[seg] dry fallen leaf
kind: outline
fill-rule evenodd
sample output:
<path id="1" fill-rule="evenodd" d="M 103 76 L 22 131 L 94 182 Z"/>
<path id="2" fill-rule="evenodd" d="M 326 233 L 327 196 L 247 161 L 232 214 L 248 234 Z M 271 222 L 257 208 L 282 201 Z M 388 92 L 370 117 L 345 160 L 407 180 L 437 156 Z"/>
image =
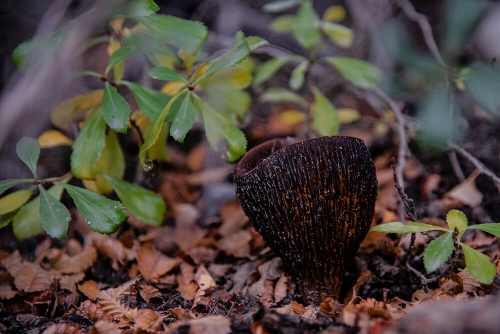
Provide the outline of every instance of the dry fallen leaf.
<path id="1" fill-rule="evenodd" d="M 97 297 L 97 295 L 100 291 L 100 289 L 98 285 L 95 281 L 91 280 L 88 280 L 78 285 L 78 290 L 81 292 L 88 298 L 95 301 Z"/>
<path id="2" fill-rule="evenodd" d="M 17 289 L 26 292 L 30 292 L 41 291 L 49 289 L 52 281 L 47 271 L 41 268 L 39 265 L 28 262 L 24 262 L 20 269 L 16 272 L 14 283 Z"/>
<path id="3" fill-rule="evenodd" d="M 278 303 L 284 299 L 287 296 L 288 292 L 288 277 L 284 274 L 282 274 L 280 278 L 278 280 L 275 286 L 274 291 L 274 299 L 276 303 Z"/>
<path id="4" fill-rule="evenodd" d="M 198 319 L 194 319 L 188 322 L 190 326 L 188 334 L 204 334 L 208 333 L 215 334 L 227 334 L 231 333 L 231 322 L 229 318 L 224 316 L 215 316 L 209 315 Z"/>
<path id="5" fill-rule="evenodd" d="M 94 232 L 91 236 L 94 245 L 99 253 L 108 257 L 111 259 L 123 264 L 127 261 L 130 261 L 134 259 L 136 255 L 132 250 L 128 249 L 119 241 L 108 236 L 102 235 Z"/>
<path id="6" fill-rule="evenodd" d="M 151 298 L 161 296 L 161 292 L 155 287 L 154 287 L 151 285 L 147 285 L 143 287 L 142 287 L 139 292 L 141 297 L 148 303 L 150 302 Z"/>
<path id="7" fill-rule="evenodd" d="M 48 327 L 43 333 L 44 334 L 85 334 L 86 332 L 80 325 L 71 323 L 60 323 L 58 324 L 53 324 Z"/>
<path id="8" fill-rule="evenodd" d="M 83 272 L 89 268 L 93 265 L 97 258 L 97 253 L 96 248 L 90 245 L 85 247 L 81 253 L 73 257 L 66 258 L 57 264 L 58 271 L 64 274 L 69 274 Z"/>
<path id="9" fill-rule="evenodd" d="M 476 177 L 480 174 L 477 169 L 472 173 L 470 174 L 468 178 L 452 189 L 443 196 L 460 201 L 463 204 L 474 208 L 480 205 L 483 199 L 483 194 L 476 188 L 475 181 Z"/>
<path id="10" fill-rule="evenodd" d="M 92 327 L 89 328 L 89 334 L 121 334 L 123 333 L 121 329 L 120 328 L 119 324 L 109 321 L 99 320 L 99 321 L 95 323 Z"/>
<path id="11" fill-rule="evenodd" d="M 77 311 L 77 314 L 88 319 L 93 322 L 96 322 L 100 320 L 112 321 L 113 319 L 110 315 L 105 313 L 102 309 L 100 305 L 93 302 L 89 300 L 85 300 L 87 301 L 82 302 L 79 307 Z"/>
<path id="12" fill-rule="evenodd" d="M 150 243 L 146 243 L 140 247 L 137 253 L 137 261 L 139 270 L 143 277 L 147 280 L 155 280 L 164 275 L 170 271 L 177 266 L 179 262 L 178 259 L 173 259 L 156 251 Z"/>
<path id="13" fill-rule="evenodd" d="M 120 321 L 124 320 L 127 321 L 133 321 L 135 318 L 137 313 L 137 309 L 128 307 L 128 306 L 119 300 L 120 294 L 117 294 L 115 289 L 101 290 L 97 296 L 97 300 L 103 311 L 110 316 L 115 320 Z"/>

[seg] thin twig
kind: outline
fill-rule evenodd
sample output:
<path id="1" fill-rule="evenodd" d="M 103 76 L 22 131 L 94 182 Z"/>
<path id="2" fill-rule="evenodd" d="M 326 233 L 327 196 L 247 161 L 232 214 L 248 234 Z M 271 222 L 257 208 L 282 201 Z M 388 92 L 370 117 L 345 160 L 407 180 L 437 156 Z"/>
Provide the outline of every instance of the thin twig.
<path id="1" fill-rule="evenodd" d="M 376 95 L 385 102 L 394 114 L 398 123 L 397 130 L 399 143 L 398 144 L 398 153 L 396 175 L 397 182 L 401 189 L 397 191 L 404 194 L 404 177 L 403 172 L 405 168 L 406 162 L 406 154 L 409 150 L 407 144 L 407 140 L 405 126 L 405 121 L 403 116 L 400 110 L 394 101 L 383 92 L 377 89 L 375 92 Z M 401 222 L 405 223 L 405 212 L 404 205 L 401 205 L 400 210 L 400 216 Z"/>
<path id="2" fill-rule="evenodd" d="M 397 165 L 395 163 L 395 159 L 391 157 L 391 167 L 393 170 L 394 184 L 398 192 L 400 199 L 401 200 L 405 209 L 407 214 L 414 221 L 418 220 L 417 219 L 415 205 L 413 199 L 409 198 L 403 190 L 397 179 L 397 174 L 396 169 Z M 411 233 L 410 242 L 408 248 L 408 250 L 404 256 L 402 260 L 403 264 L 407 262 L 409 257 L 413 250 L 416 237 L 415 233 Z"/>
<path id="3" fill-rule="evenodd" d="M 421 282 L 424 287 L 424 290 L 428 291 L 428 284 L 431 284 L 439 280 L 440 276 L 436 276 L 431 278 L 427 278 L 421 273 L 410 265 L 408 261 L 406 264 L 406 268 L 408 269 L 420 278 Z"/>
<path id="4" fill-rule="evenodd" d="M 483 163 L 464 149 L 455 144 L 450 142 L 447 147 L 455 151 L 470 161 L 477 169 L 480 173 L 485 175 L 491 178 L 496 184 L 499 189 L 500 189 L 500 178 L 483 164 Z"/>
<path id="5" fill-rule="evenodd" d="M 458 160 L 455 151 L 450 151 L 448 155 L 451 165 L 455 174 L 460 182 L 462 182 L 466 179 L 464 174 L 461 168 Z"/>
<path id="6" fill-rule="evenodd" d="M 423 35 L 425 43 L 434 57 L 442 66 L 447 67 L 440 53 L 433 35 L 432 29 L 430 24 L 426 16 L 416 11 L 413 5 L 410 1 L 406 0 L 397 0 L 397 5 L 401 8 L 408 18 L 418 24 Z"/>

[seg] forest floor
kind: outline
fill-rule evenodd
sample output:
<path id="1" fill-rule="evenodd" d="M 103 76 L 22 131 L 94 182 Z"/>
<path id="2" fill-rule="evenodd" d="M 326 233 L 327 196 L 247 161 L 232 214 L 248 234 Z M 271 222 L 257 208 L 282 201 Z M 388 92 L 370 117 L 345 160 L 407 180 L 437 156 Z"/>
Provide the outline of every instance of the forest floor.
<path id="1" fill-rule="evenodd" d="M 113 235 L 101 235 L 91 230 L 76 210 L 72 209 L 72 219 L 66 240 L 57 240 L 41 235 L 17 242 L 10 227 L 0 229 L 0 333 L 7 333 L 280 333 L 415 333 L 474 332 L 474 322 L 466 315 L 473 315 L 485 334 L 498 329 L 498 297 L 500 282 L 500 240 L 480 231 L 468 233 L 463 239 L 466 244 L 488 256 L 497 267 L 497 276 L 491 285 L 479 284 L 464 270 L 461 255 L 456 268 L 446 265 L 426 281 L 422 255 L 433 234 L 427 236 L 417 233 L 413 249 L 409 253 L 410 236 L 370 232 L 363 242 L 346 275 L 339 300 L 327 298 L 319 306 L 307 305 L 303 297 L 296 293 L 294 280 L 251 225 L 234 196 L 232 177 L 234 166 L 223 164 L 208 169 L 211 154 L 204 141 L 191 140 L 191 145 L 170 147 L 171 164 L 159 166 L 142 180 L 142 184 L 151 185 L 166 202 L 169 208 L 162 227 L 156 228 L 131 218 Z M 458 180 L 446 153 L 431 155 L 421 152 L 407 159 L 404 175 L 407 195 L 414 200 L 419 221 L 444 227 L 446 213 L 451 209 L 463 210 L 471 224 L 500 221 L 499 190 L 488 177 L 480 174 L 471 161 L 459 155 L 458 161 L 466 177 L 462 183 Z M 397 155 L 395 136 L 389 131 L 375 132 L 371 124 L 345 126 L 340 134 L 362 138 L 371 150 L 377 172 L 379 190 L 373 225 L 400 220 L 398 194 L 394 182 L 391 158 Z M 500 136 L 493 123 L 478 118 L 471 121 L 470 132 L 461 146 L 499 175 Z M 266 122 L 257 120 L 246 128 L 251 146 L 275 136 L 293 135 L 298 126 L 283 122 L 277 109 Z M 471 320 L 462 324 L 463 317 Z"/>

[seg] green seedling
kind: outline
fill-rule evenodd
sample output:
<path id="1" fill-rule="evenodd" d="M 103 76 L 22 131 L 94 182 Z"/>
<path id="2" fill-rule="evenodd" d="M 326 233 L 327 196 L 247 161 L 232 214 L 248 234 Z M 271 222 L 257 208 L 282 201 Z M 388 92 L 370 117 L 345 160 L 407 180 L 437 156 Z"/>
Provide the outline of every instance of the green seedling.
<path id="1" fill-rule="evenodd" d="M 435 231 L 440 231 L 444 232 L 441 236 L 430 242 L 424 252 L 424 265 L 428 274 L 434 272 L 444 264 L 451 256 L 455 248 L 461 248 L 464 254 L 465 260 L 465 266 L 468 270 L 471 277 L 484 284 L 491 284 L 496 274 L 496 269 L 488 257 L 460 241 L 465 231 L 470 230 L 480 230 L 491 234 L 500 238 L 500 223 L 490 223 L 468 226 L 468 222 L 464 213 L 458 210 L 450 210 L 446 217 L 447 228 L 416 222 L 409 222 L 407 225 L 400 222 L 391 222 L 374 227 L 369 231 L 376 232 L 395 233 L 400 234 Z"/>

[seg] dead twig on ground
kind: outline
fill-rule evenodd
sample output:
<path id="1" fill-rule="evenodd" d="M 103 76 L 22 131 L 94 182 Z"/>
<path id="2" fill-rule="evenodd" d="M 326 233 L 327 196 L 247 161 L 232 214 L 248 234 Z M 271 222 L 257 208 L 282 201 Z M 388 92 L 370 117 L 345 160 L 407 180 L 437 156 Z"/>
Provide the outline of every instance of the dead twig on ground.
<path id="1" fill-rule="evenodd" d="M 500 178 L 475 157 L 464 149 L 457 145 L 453 143 L 448 143 L 448 148 L 455 151 L 462 156 L 471 162 L 477 169 L 480 173 L 490 177 L 497 186 L 497 187 L 500 191 Z"/>

